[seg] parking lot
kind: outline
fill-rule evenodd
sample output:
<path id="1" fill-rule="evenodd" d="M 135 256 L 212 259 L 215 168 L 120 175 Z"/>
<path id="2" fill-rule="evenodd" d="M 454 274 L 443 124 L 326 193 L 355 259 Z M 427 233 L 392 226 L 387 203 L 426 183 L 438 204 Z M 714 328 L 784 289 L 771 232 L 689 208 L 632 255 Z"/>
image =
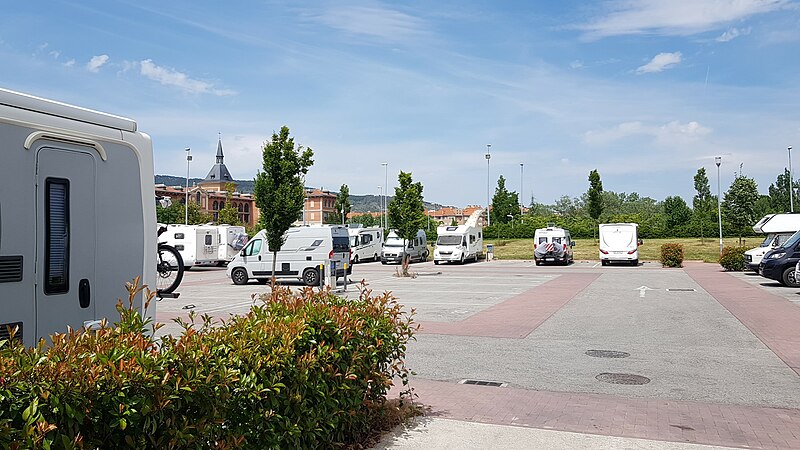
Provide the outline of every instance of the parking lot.
<path id="1" fill-rule="evenodd" d="M 347 290 L 341 295 L 356 296 L 358 282 L 363 279 L 374 292 L 391 291 L 408 309 L 414 308 L 422 328 L 408 348 L 407 365 L 417 374 L 414 380 L 421 400 L 446 417 L 481 422 L 529 426 L 611 435 L 738 446 L 764 447 L 763 439 L 779 439 L 771 446 L 789 448 L 800 446 L 800 321 L 800 295 L 752 273 L 724 273 L 714 264 L 688 263 L 685 269 L 663 269 L 653 262 L 634 267 L 618 266 L 602 267 L 595 262 L 578 262 L 567 267 L 535 266 L 532 261 L 493 261 L 462 265 L 412 264 L 416 278 L 395 277 L 397 267 L 365 262 L 355 266 Z M 196 268 L 185 275 L 180 298 L 158 303 L 158 321 L 185 316 L 190 310 L 218 317 L 245 312 L 253 302 L 251 295 L 269 292 L 269 285 L 234 286 L 221 268 Z M 642 410 L 643 418 L 628 429 L 603 415 L 622 404 Z M 516 400 L 545 393 L 554 397 L 543 404 L 541 400 L 514 405 Z M 604 373 L 645 384 L 611 384 Z M 468 386 L 463 381 L 496 382 L 500 387 Z M 510 395 L 508 402 L 497 404 L 498 395 Z M 161 332 L 177 332 L 175 324 L 166 326 Z M 693 408 L 709 414 L 693 416 Z M 780 422 L 765 427 L 762 420 Z M 482 406 L 482 397 L 495 400 Z M 574 409 L 575 403 L 586 405 L 579 411 Z M 569 394 L 570 401 L 557 396 Z M 711 409 L 719 408 L 719 418 Z"/>

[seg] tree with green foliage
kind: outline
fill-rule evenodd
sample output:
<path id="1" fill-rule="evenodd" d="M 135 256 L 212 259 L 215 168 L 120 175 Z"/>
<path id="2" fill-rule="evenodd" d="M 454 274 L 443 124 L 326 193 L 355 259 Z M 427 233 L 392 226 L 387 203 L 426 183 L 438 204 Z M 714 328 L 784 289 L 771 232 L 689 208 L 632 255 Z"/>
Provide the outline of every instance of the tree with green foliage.
<path id="1" fill-rule="evenodd" d="M 388 218 L 398 237 L 404 240 L 404 247 L 412 240 L 416 237 L 418 230 L 425 228 L 427 218 L 425 215 L 425 209 L 423 201 L 423 185 L 419 182 L 414 183 L 412 179 L 412 174 L 400 171 L 398 178 L 399 185 L 395 188 L 395 193 L 394 197 L 388 205 Z"/>
<path id="2" fill-rule="evenodd" d="M 157 219 L 158 223 L 171 224 L 183 224 L 186 218 L 185 208 L 183 202 L 173 202 L 169 206 L 163 207 L 157 203 L 156 209 Z M 188 209 L 188 223 L 194 225 L 207 223 L 212 221 L 211 215 L 202 211 L 197 203 L 190 201 Z"/>
<path id="3" fill-rule="evenodd" d="M 226 183 L 225 187 L 226 189 L 226 196 L 225 205 L 218 213 L 218 224 L 240 225 L 241 223 L 239 219 L 239 212 L 237 208 L 232 205 L 232 198 L 235 186 L 233 183 Z"/>
<path id="4" fill-rule="evenodd" d="M 692 200 L 693 218 L 698 225 L 700 233 L 701 243 L 704 239 L 704 230 L 710 218 L 715 198 L 711 193 L 710 185 L 705 168 L 699 168 L 693 179 L 696 193 Z"/>
<path id="5" fill-rule="evenodd" d="M 501 175 L 498 180 L 495 193 L 492 199 L 491 210 L 491 223 L 496 224 L 504 224 L 510 221 L 509 215 L 516 216 L 519 212 L 519 208 L 518 193 L 507 191 L 505 178 Z"/>
<path id="6" fill-rule="evenodd" d="M 330 223 L 337 224 L 344 224 L 349 213 L 350 213 L 352 205 L 351 204 L 348 185 L 342 184 L 336 198 L 335 204 L 334 206 L 335 212 L 329 216 Z M 342 211 L 344 211 L 344 215 L 342 215 Z"/>
<path id="7" fill-rule="evenodd" d="M 273 133 L 271 141 L 266 142 L 262 150 L 262 163 L 263 171 L 259 170 L 254 181 L 254 193 L 256 204 L 260 211 L 259 227 L 264 230 L 269 248 L 273 252 L 272 274 L 272 284 L 274 288 L 277 255 L 285 241 L 285 233 L 303 212 L 305 197 L 304 176 L 313 164 L 313 150 L 299 145 L 296 149 L 288 127 L 283 126 L 278 133 Z"/>
<path id="8" fill-rule="evenodd" d="M 780 213 L 790 212 L 789 179 L 789 172 L 786 168 L 783 173 L 778 175 L 776 182 L 770 185 L 768 189 L 771 209 L 775 212 Z M 795 193 L 799 187 L 800 189 L 800 182 L 794 181 L 794 185 Z"/>
<path id="9" fill-rule="evenodd" d="M 723 198 L 722 209 L 723 216 L 734 228 L 738 232 L 741 245 L 741 238 L 746 227 L 752 226 L 758 218 L 755 214 L 756 201 L 760 198 L 755 180 L 749 177 L 738 175 L 734 180 Z"/>
<path id="10" fill-rule="evenodd" d="M 597 222 L 603 211 L 603 186 L 598 171 L 595 169 L 590 172 L 589 177 L 590 186 L 587 195 L 587 207 L 589 216 Z"/>
<path id="11" fill-rule="evenodd" d="M 374 216 L 370 214 L 365 213 L 363 214 L 353 215 L 348 221 L 348 223 L 361 224 L 365 227 L 369 227 L 380 226 L 380 221 L 379 217 Z"/>
<path id="12" fill-rule="evenodd" d="M 674 232 L 678 227 L 686 225 L 690 220 L 692 216 L 692 211 L 681 197 L 677 196 L 672 196 L 666 198 L 662 204 L 665 218 L 665 222 L 668 232 Z"/>

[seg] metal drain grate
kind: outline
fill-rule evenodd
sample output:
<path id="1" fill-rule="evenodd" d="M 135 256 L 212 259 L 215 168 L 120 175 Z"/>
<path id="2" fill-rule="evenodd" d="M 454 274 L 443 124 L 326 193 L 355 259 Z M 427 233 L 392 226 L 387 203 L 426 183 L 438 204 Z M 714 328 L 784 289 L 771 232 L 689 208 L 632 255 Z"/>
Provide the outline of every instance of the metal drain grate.
<path id="1" fill-rule="evenodd" d="M 605 358 L 626 358 L 630 356 L 630 354 L 626 352 L 619 351 L 605 350 L 586 350 L 585 354 L 592 357 Z"/>
<path id="2" fill-rule="evenodd" d="M 696 292 L 696 289 L 692 288 L 668 288 L 667 291 L 670 292 Z"/>
<path id="3" fill-rule="evenodd" d="M 600 381 L 613 384 L 632 385 L 643 385 L 648 383 L 651 381 L 649 378 L 639 375 L 623 373 L 600 373 L 595 378 Z"/>
<path id="4" fill-rule="evenodd" d="M 493 381 L 475 380 L 463 380 L 459 382 L 460 384 L 471 385 L 487 386 L 494 387 L 503 387 L 507 384 Z"/>

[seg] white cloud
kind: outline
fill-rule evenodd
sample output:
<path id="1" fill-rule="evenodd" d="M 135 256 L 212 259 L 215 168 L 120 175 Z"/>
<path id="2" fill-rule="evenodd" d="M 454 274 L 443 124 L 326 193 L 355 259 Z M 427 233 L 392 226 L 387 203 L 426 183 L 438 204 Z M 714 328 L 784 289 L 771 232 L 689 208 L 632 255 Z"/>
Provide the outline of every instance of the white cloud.
<path id="1" fill-rule="evenodd" d="M 66 67 L 73 67 L 76 63 L 77 62 L 73 59 L 71 59 L 67 61 L 62 64 Z"/>
<path id="2" fill-rule="evenodd" d="M 313 16 L 313 19 L 330 27 L 354 34 L 371 36 L 394 42 L 426 35 L 422 21 L 418 18 L 393 9 L 370 7 L 342 7 L 338 5 L 336 7 L 328 10 L 320 15 Z"/>
<path id="3" fill-rule="evenodd" d="M 92 57 L 90 61 L 87 63 L 86 67 L 90 72 L 97 73 L 101 67 L 107 63 L 109 59 L 109 56 L 105 54 Z"/>
<path id="4" fill-rule="evenodd" d="M 649 136 L 655 139 L 659 144 L 669 145 L 679 142 L 684 142 L 696 139 L 709 134 L 712 130 L 699 124 L 698 122 L 692 121 L 685 123 L 674 121 L 659 126 L 651 125 L 646 125 L 639 121 L 622 123 L 610 129 L 595 131 L 590 131 L 584 134 L 584 142 L 594 145 L 604 145 L 633 136 L 638 135 Z"/>
<path id="5" fill-rule="evenodd" d="M 751 27 L 746 27 L 748 28 L 740 29 L 736 28 L 732 28 L 726 31 L 721 35 L 715 39 L 718 42 L 728 42 L 740 36 L 748 35 L 751 31 Z"/>
<path id="6" fill-rule="evenodd" d="M 236 91 L 215 88 L 213 84 L 205 81 L 193 79 L 181 72 L 154 64 L 150 58 L 139 63 L 141 75 L 167 86 L 177 87 L 187 92 L 197 94 L 211 94 L 221 96 L 235 95 Z"/>
<path id="7" fill-rule="evenodd" d="M 658 0 L 618 0 L 606 2 L 610 10 L 606 15 L 594 21 L 575 27 L 585 32 L 587 37 L 592 38 L 635 34 L 690 35 L 717 29 L 727 24 L 755 15 L 774 11 L 791 6 L 791 2 L 787 0 L 672 0 L 668 1 Z"/>
<path id="8" fill-rule="evenodd" d="M 55 51 L 49 51 L 51 52 L 47 53 L 55 59 L 58 59 L 60 55 L 60 53 L 61 52 L 53 50 Z"/>
<path id="9" fill-rule="evenodd" d="M 673 67 L 681 62 L 682 58 L 682 54 L 679 52 L 672 53 L 660 53 L 653 57 L 651 61 L 635 70 L 637 74 L 652 73 L 659 72 Z"/>
<path id="10" fill-rule="evenodd" d="M 581 69 L 585 67 L 583 62 L 579 60 L 575 60 L 570 63 L 570 67 L 573 69 Z"/>

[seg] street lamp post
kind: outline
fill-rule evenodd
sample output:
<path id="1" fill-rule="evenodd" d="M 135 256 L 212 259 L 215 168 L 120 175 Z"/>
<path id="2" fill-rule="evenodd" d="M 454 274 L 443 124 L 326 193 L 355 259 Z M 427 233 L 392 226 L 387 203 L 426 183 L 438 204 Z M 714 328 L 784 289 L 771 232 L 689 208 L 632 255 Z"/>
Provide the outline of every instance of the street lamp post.
<path id="1" fill-rule="evenodd" d="M 192 157 L 190 148 L 186 148 L 187 156 L 186 155 L 187 165 L 186 185 L 185 192 L 185 203 L 184 207 L 185 211 L 185 225 L 188 225 L 188 206 L 189 200 L 188 196 L 189 192 L 189 187 L 190 165 L 191 160 L 192 162 Z"/>
<path id="2" fill-rule="evenodd" d="M 386 188 L 383 195 L 383 209 L 382 213 L 385 213 L 385 229 L 388 229 L 388 161 L 381 164 L 384 166 L 385 174 L 385 183 L 384 185 Z"/>
<path id="3" fill-rule="evenodd" d="M 487 226 L 491 226 L 490 211 L 490 163 L 491 156 L 490 152 L 491 144 L 487 144 L 487 152 L 485 155 L 487 162 Z"/>
<path id="4" fill-rule="evenodd" d="M 511 221 L 512 228 L 511 226 L 512 230 L 514 226 L 513 219 L 514 216 L 512 214 L 508 214 L 507 216 Z"/>
<path id="5" fill-rule="evenodd" d="M 523 172 L 524 174 L 524 163 L 520 163 L 520 191 L 519 195 L 520 209 L 520 214 L 524 213 L 523 189 L 524 181 Z"/>
<path id="6" fill-rule="evenodd" d="M 718 177 L 718 213 L 719 235 L 720 255 L 722 254 L 723 248 L 722 226 L 721 219 L 721 199 L 720 176 L 720 167 L 722 159 L 721 156 L 715 156 L 715 163 L 717 167 Z"/>
<path id="7" fill-rule="evenodd" d="M 788 153 L 789 185 L 790 208 L 790 212 L 794 213 L 793 212 L 793 179 L 792 175 L 791 154 L 792 146 L 788 146 Z"/>
<path id="8" fill-rule="evenodd" d="M 381 185 L 377 186 L 379 190 L 379 202 L 380 212 L 379 216 L 380 218 L 380 224 L 381 228 L 384 228 L 383 213 L 383 206 L 382 202 L 383 196 L 383 190 Z"/>

